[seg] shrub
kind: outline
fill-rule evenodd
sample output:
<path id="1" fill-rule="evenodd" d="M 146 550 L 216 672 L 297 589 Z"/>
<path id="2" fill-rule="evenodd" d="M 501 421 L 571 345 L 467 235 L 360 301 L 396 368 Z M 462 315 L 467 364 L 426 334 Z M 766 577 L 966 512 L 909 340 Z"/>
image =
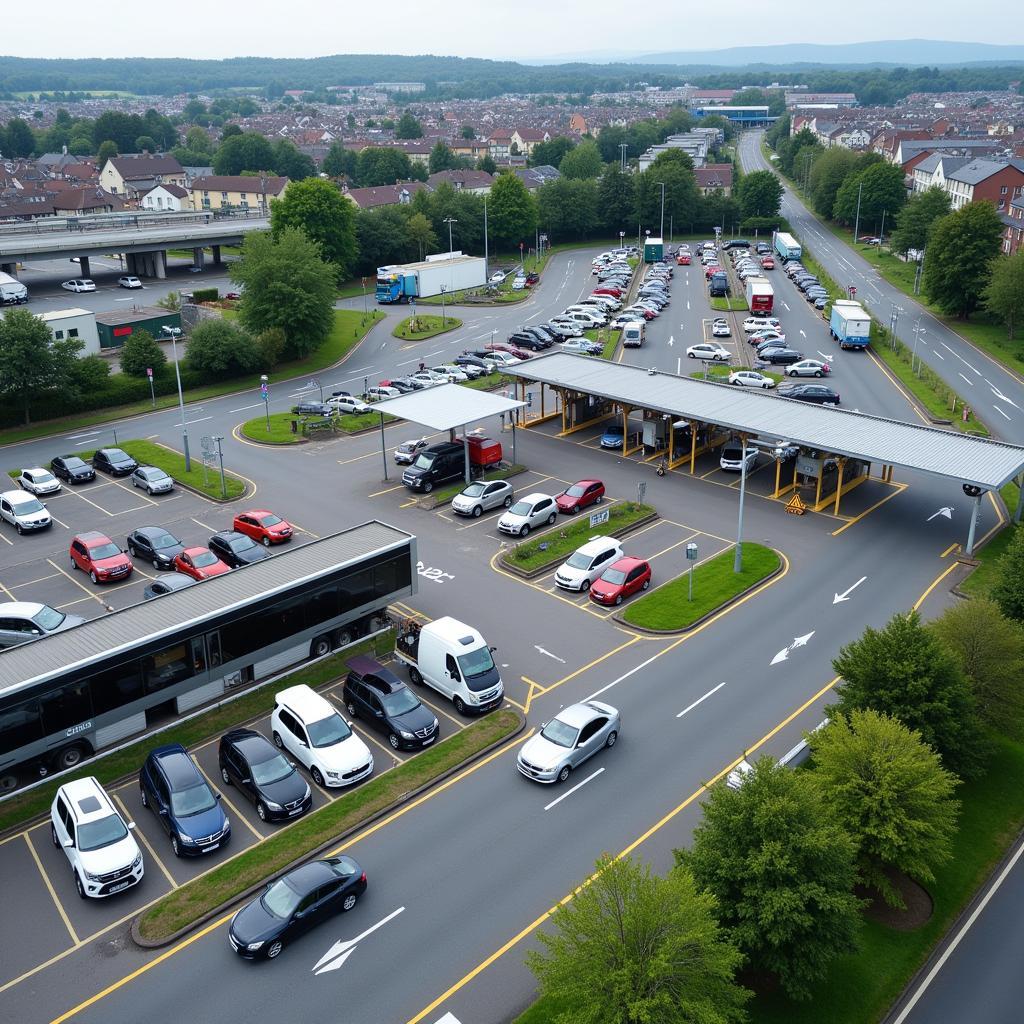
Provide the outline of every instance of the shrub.
<path id="1" fill-rule="evenodd" d="M 193 299 L 196 304 L 204 302 L 216 302 L 219 298 L 219 290 L 215 287 L 210 288 L 196 289 L 193 293 Z"/>
<path id="2" fill-rule="evenodd" d="M 255 342 L 247 332 L 231 323 L 220 319 L 212 319 L 203 322 L 193 330 L 187 346 L 186 365 L 201 375 L 203 379 L 217 380 L 258 370 L 261 362 L 260 352 Z"/>

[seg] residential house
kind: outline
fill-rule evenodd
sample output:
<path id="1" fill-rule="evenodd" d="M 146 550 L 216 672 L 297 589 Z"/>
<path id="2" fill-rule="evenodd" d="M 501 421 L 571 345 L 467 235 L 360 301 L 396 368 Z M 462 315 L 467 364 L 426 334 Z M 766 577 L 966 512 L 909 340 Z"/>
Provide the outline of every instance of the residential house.
<path id="1" fill-rule="evenodd" d="M 1024 193 L 1024 160 L 1000 161 L 985 159 L 975 159 L 953 171 L 945 179 L 945 189 L 950 196 L 953 209 L 957 210 L 969 203 L 985 200 L 993 203 L 1000 213 L 1007 212 L 1010 204 Z"/>
<path id="2" fill-rule="evenodd" d="M 489 142 L 484 139 L 465 140 L 460 137 L 449 141 L 448 146 L 456 156 L 471 160 L 475 163 L 489 154 Z"/>
<path id="3" fill-rule="evenodd" d="M 172 183 L 158 185 L 145 194 L 141 201 L 142 208 L 149 211 L 166 212 L 178 212 L 191 209 L 190 194 L 186 188 Z"/>
<path id="4" fill-rule="evenodd" d="M 424 182 L 414 180 L 405 182 L 398 182 L 394 185 L 380 186 L 352 189 L 347 190 L 342 193 L 359 209 L 369 209 L 392 205 L 404 205 L 410 203 L 413 196 L 421 189 L 430 187 Z"/>
<path id="5" fill-rule="evenodd" d="M 456 190 L 478 195 L 489 193 L 494 180 L 493 176 L 485 171 L 458 169 L 438 172 L 429 176 L 426 182 L 433 191 L 442 183 L 448 183 Z"/>
<path id="6" fill-rule="evenodd" d="M 498 129 L 492 132 L 488 140 L 489 154 L 496 163 L 508 163 L 511 153 L 511 147 L 513 140 L 513 132 L 507 129 Z"/>
<path id="7" fill-rule="evenodd" d="M 174 157 L 161 155 L 151 156 L 144 154 L 108 158 L 100 174 L 100 184 L 108 192 L 134 200 L 139 198 L 159 183 L 171 183 L 182 186 L 186 184 L 185 170 Z"/>
<path id="8" fill-rule="evenodd" d="M 925 191 L 933 187 L 938 187 L 945 190 L 945 176 L 969 162 L 969 158 L 955 156 L 940 151 L 927 153 L 912 169 L 912 191 L 916 193 Z"/>
<path id="9" fill-rule="evenodd" d="M 1008 212 L 1003 215 L 1004 230 L 1002 245 L 1002 252 L 1007 255 L 1013 255 L 1024 249 L 1024 196 L 1019 196 L 1011 202 Z"/>
<path id="10" fill-rule="evenodd" d="M 534 147 L 541 143 L 550 141 L 551 137 L 547 131 L 530 128 L 516 128 L 512 134 L 512 143 L 517 147 L 519 155 L 529 157 Z"/>
<path id="11" fill-rule="evenodd" d="M 513 168 L 513 173 L 523 181 L 528 191 L 533 192 L 544 184 L 560 179 L 561 175 L 557 168 L 550 165 L 540 165 L 532 168 Z"/>
<path id="12" fill-rule="evenodd" d="M 274 176 L 221 176 L 213 175 L 194 179 L 189 186 L 191 209 L 196 210 L 224 210 L 235 209 L 260 211 L 264 214 L 268 213 L 270 201 L 281 196 L 289 183 L 289 178 Z"/>
<path id="13" fill-rule="evenodd" d="M 578 113 L 573 113 L 570 118 L 568 127 L 568 131 L 573 134 L 581 136 L 587 133 L 588 129 L 586 120 L 582 114 Z"/>
<path id="14" fill-rule="evenodd" d="M 694 169 L 697 187 L 703 195 L 708 195 L 720 190 L 726 196 L 731 195 L 733 183 L 733 165 L 729 163 L 722 164 L 710 164 Z"/>

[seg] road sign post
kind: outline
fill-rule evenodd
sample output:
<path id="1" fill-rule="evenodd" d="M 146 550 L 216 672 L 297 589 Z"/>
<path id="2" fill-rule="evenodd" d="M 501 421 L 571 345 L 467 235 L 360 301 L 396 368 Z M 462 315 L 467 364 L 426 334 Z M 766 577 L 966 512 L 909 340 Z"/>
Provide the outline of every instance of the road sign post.
<path id="1" fill-rule="evenodd" d="M 697 558 L 698 551 L 698 547 L 696 543 L 691 542 L 686 545 L 686 558 L 689 563 L 689 601 L 692 601 L 693 595 L 693 574 L 694 564 Z"/>
<path id="2" fill-rule="evenodd" d="M 643 503 L 647 485 L 645 481 L 640 481 L 637 485 L 637 504 L 639 505 Z"/>
<path id="3" fill-rule="evenodd" d="M 261 397 L 265 405 L 266 429 L 269 434 L 271 427 L 269 416 L 269 384 L 267 375 L 263 374 L 260 379 L 261 380 L 260 389 Z"/>
<path id="4" fill-rule="evenodd" d="M 154 372 L 152 367 L 147 367 L 146 371 L 151 393 L 151 399 L 153 408 L 156 408 L 154 384 Z"/>

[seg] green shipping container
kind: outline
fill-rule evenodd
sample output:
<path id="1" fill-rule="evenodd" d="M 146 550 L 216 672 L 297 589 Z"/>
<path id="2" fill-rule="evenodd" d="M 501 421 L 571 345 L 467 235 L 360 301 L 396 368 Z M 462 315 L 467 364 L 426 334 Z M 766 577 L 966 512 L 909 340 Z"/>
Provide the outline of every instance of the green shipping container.
<path id="1" fill-rule="evenodd" d="M 120 348 L 131 335 L 141 330 L 148 331 L 156 340 L 166 340 L 171 336 L 164 328 L 170 328 L 180 332 L 181 328 L 181 314 L 154 306 L 124 311 L 116 311 L 96 314 L 96 324 L 101 350 Z"/>
<path id="2" fill-rule="evenodd" d="M 659 262 L 663 259 L 664 253 L 664 246 L 662 238 L 654 238 L 648 237 L 644 246 L 644 263 L 651 263 Z"/>

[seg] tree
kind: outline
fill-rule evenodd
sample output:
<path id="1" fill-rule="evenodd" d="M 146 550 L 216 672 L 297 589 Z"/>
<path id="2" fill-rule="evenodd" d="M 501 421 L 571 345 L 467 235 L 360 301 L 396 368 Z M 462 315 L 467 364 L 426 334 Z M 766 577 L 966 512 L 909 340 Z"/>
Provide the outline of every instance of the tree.
<path id="1" fill-rule="evenodd" d="M 221 134 L 221 140 L 244 134 L 242 129 L 238 124 L 230 123 L 223 127 Z"/>
<path id="2" fill-rule="evenodd" d="M 575 148 L 576 144 L 573 140 L 566 137 L 556 137 L 546 142 L 540 142 L 533 146 L 527 163 L 532 167 L 548 165 L 558 168 L 563 158 Z"/>
<path id="3" fill-rule="evenodd" d="M 254 132 L 247 132 L 226 138 L 218 148 L 213 158 L 214 174 L 231 176 L 240 175 L 244 172 L 269 172 L 275 167 L 275 157 L 273 145 L 263 136 Z"/>
<path id="4" fill-rule="evenodd" d="M 494 175 L 497 169 L 496 164 L 492 157 L 486 152 L 477 162 L 476 169 Z"/>
<path id="5" fill-rule="evenodd" d="M 476 137 L 476 132 L 473 126 L 469 124 L 464 124 L 461 129 L 461 138 L 468 141 L 473 141 Z"/>
<path id="6" fill-rule="evenodd" d="M 150 136 L 143 135 L 138 137 L 135 141 L 134 145 L 135 151 L 141 153 L 146 152 L 152 154 L 157 152 L 157 142 Z"/>
<path id="7" fill-rule="evenodd" d="M 551 239 L 559 241 L 583 239 L 593 234 L 599 223 L 597 181 L 562 178 L 541 186 L 536 193 L 539 225 L 546 231 Z"/>
<path id="8" fill-rule="evenodd" d="M 950 198 L 947 192 L 936 185 L 924 191 L 912 195 L 901 210 L 896 221 L 896 230 L 891 234 L 890 245 L 893 251 L 905 254 L 911 250 L 922 252 L 926 249 L 933 225 L 941 218 L 947 216 L 950 211 Z"/>
<path id="9" fill-rule="evenodd" d="M 453 152 L 444 141 L 439 139 L 432 148 L 429 156 L 428 167 L 431 174 L 452 169 L 458 166 L 459 160 Z"/>
<path id="10" fill-rule="evenodd" d="M 218 318 L 203 321 L 194 328 L 189 338 L 185 359 L 187 366 L 209 380 L 219 380 L 258 370 L 261 366 L 261 353 L 250 333 L 232 323 Z"/>
<path id="11" fill-rule="evenodd" d="M 536 204 L 523 182 L 514 173 L 499 174 L 491 188 L 489 199 L 489 230 L 499 246 L 518 248 L 520 243 L 532 238 L 537 222 Z"/>
<path id="12" fill-rule="evenodd" d="M 720 784 L 712 788 L 703 808 L 703 819 L 694 832 L 692 850 L 676 850 L 677 863 L 691 869 L 698 886 L 718 899 L 719 918 L 754 970 L 774 973 L 787 994 L 796 999 L 808 998 L 813 984 L 822 978 L 834 957 L 855 950 L 861 903 L 852 893 L 856 877 L 856 844 L 828 813 L 809 772 L 794 772 L 765 757 L 759 760 L 737 790 Z"/>
<path id="13" fill-rule="evenodd" d="M 316 176 L 316 166 L 312 158 L 299 150 L 291 140 L 280 139 L 273 144 L 273 158 L 272 167 L 277 175 L 288 178 L 293 182 L 311 178 Z"/>
<path id="14" fill-rule="evenodd" d="M 354 179 L 356 174 L 357 154 L 352 150 L 346 149 L 340 141 L 334 141 L 323 161 L 322 170 L 331 177 L 338 178 L 344 176 Z"/>
<path id="15" fill-rule="evenodd" d="M 879 892 L 890 906 L 903 908 L 903 902 L 888 873 L 892 868 L 923 883 L 934 882 L 934 868 L 949 860 L 959 805 L 953 796 L 958 779 L 943 767 L 939 755 L 923 742 L 920 735 L 896 719 L 869 709 L 833 717 L 825 728 L 807 735 L 814 762 L 813 775 L 828 813 L 855 841 L 859 849 L 858 864 L 862 883 Z"/>
<path id="16" fill-rule="evenodd" d="M 72 138 L 68 144 L 69 152 L 77 156 L 83 156 L 89 154 L 93 151 L 93 145 L 91 139 L 84 136 Z M 116 156 L 116 149 L 114 154 Z"/>
<path id="17" fill-rule="evenodd" d="M 409 238 L 417 247 L 420 260 L 437 245 L 438 240 L 430 221 L 423 213 L 417 212 L 408 217 L 407 230 Z"/>
<path id="18" fill-rule="evenodd" d="M 596 144 L 593 140 L 586 140 L 565 154 L 558 166 L 561 176 L 572 179 L 597 179 L 601 174 L 603 167 L 600 153 Z"/>
<path id="19" fill-rule="evenodd" d="M 997 563 L 998 577 L 990 592 L 992 598 L 999 606 L 1004 616 L 1024 624 L 1024 529 L 1016 526 L 1009 544 Z"/>
<path id="20" fill-rule="evenodd" d="M 287 341 L 284 332 L 281 328 L 270 328 L 260 333 L 254 340 L 260 357 L 260 364 L 259 369 L 268 372 L 276 366 L 286 347 Z"/>
<path id="21" fill-rule="evenodd" d="M 250 232 L 243 243 L 241 259 L 231 265 L 230 278 L 245 289 L 238 308 L 242 325 L 255 336 L 274 327 L 284 330 L 289 355 L 299 357 L 309 354 L 323 342 L 334 325 L 335 267 L 323 261 L 318 244 L 310 240 L 301 229 L 286 226 L 274 237 L 268 232 Z"/>
<path id="22" fill-rule="evenodd" d="M 147 376 L 147 369 L 151 367 L 155 378 L 166 364 L 166 356 L 151 334 L 145 330 L 138 330 L 129 336 L 120 350 L 119 357 L 121 371 L 130 376 L 142 378 Z"/>
<path id="23" fill-rule="evenodd" d="M 607 163 L 598 186 L 598 208 L 603 227 L 616 237 L 621 230 L 631 232 L 637 221 L 635 185 L 633 176 L 622 172 L 617 163 Z"/>
<path id="24" fill-rule="evenodd" d="M 97 158 L 99 167 L 102 168 L 108 160 L 118 156 L 118 148 L 116 143 L 112 140 L 106 140 L 99 145 Z"/>
<path id="25" fill-rule="evenodd" d="M 406 110 L 401 116 L 395 128 L 395 137 L 398 139 L 414 139 L 423 138 L 424 132 L 421 123 L 416 119 L 410 111 Z"/>
<path id="26" fill-rule="evenodd" d="M 1024 738 L 1024 688 L 1019 684 L 1024 672 L 1024 627 L 1018 622 L 1004 615 L 997 601 L 984 597 L 977 597 L 951 606 L 930 625 L 940 642 L 958 663 L 968 680 L 979 715 L 988 726 L 1014 739 Z"/>
<path id="27" fill-rule="evenodd" d="M 884 213 L 886 217 L 895 219 L 905 201 L 906 193 L 902 167 L 882 162 L 872 164 L 858 174 L 848 176 L 838 190 L 832 214 L 838 220 L 852 226 L 857 223 L 858 198 L 859 197 L 859 225 L 873 225 L 876 231 Z"/>
<path id="28" fill-rule="evenodd" d="M 664 878 L 652 875 L 648 867 L 628 857 L 620 860 L 607 857 L 598 860 L 594 879 L 577 892 L 572 901 L 557 908 L 550 919 L 554 933 L 541 932 L 538 937 L 543 951 L 528 951 L 527 964 L 537 977 L 542 994 L 565 1009 L 551 1024 L 587 1024 L 694 1021 L 704 1024 L 737 1024 L 747 1019 L 742 1007 L 750 994 L 733 981 L 743 957 L 716 922 L 714 898 L 699 890 L 687 868 L 677 868 Z"/>
<path id="29" fill-rule="evenodd" d="M 1014 339 L 1016 330 L 1024 314 L 1024 248 L 1011 256 L 1000 256 L 990 264 L 991 277 L 983 292 L 983 298 L 986 310 L 992 315 L 1002 320 L 1006 325 L 1010 342 Z"/>
<path id="30" fill-rule="evenodd" d="M 366 147 L 358 153 L 356 172 L 356 179 L 360 187 L 368 187 L 394 184 L 399 181 L 409 180 L 411 173 L 411 163 L 408 155 L 401 150 L 379 147 Z"/>
<path id="31" fill-rule="evenodd" d="M 860 638 L 842 647 L 832 666 L 844 681 L 837 691 L 838 701 L 828 709 L 829 716 L 870 709 L 890 715 L 921 734 L 924 741 L 941 755 L 946 766 L 963 777 L 978 775 L 984 749 L 969 686 L 959 666 L 931 632 L 923 626 L 916 611 L 894 615 L 881 631 L 867 627 Z"/>
<path id="32" fill-rule="evenodd" d="M 690 158 L 680 150 L 670 150 L 659 155 L 648 169 L 638 176 L 636 187 L 638 219 L 653 233 L 661 228 L 661 183 L 665 183 L 664 221 L 665 231 L 673 221 L 676 230 L 689 230 L 691 225 L 696 223 L 699 215 L 700 199 Z"/>
<path id="33" fill-rule="evenodd" d="M 760 170 L 746 175 L 740 180 L 738 197 L 742 217 L 769 217 L 777 215 L 780 211 L 783 187 L 777 175 L 769 170 Z"/>
<path id="34" fill-rule="evenodd" d="M 821 217 L 831 218 L 837 193 L 846 178 L 853 173 L 858 165 L 857 154 L 850 150 L 842 147 L 833 147 L 821 153 L 815 160 L 811 170 L 810 187 L 814 208 Z"/>
<path id="35" fill-rule="evenodd" d="M 310 240 L 319 244 L 322 258 L 334 265 L 338 280 L 348 279 L 354 270 L 357 253 L 355 226 L 355 208 L 331 182 L 315 178 L 290 183 L 282 198 L 273 200 L 271 204 L 271 231 L 277 239 L 285 228 L 300 228 Z"/>
<path id="36" fill-rule="evenodd" d="M 194 152 L 201 153 L 212 154 L 213 150 L 211 139 L 205 130 L 197 125 L 188 130 L 185 142 L 186 148 Z M 236 126 L 228 126 L 233 127 L 237 130 L 226 137 L 231 137 L 231 134 L 242 134 L 241 130 Z"/>
<path id="37" fill-rule="evenodd" d="M 923 273 L 923 286 L 926 293 L 944 312 L 967 319 L 980 303 L 989 278 L 989 264 L 999 253 L 1003 224 L 992 203 L 981 201 L 966 204 L 960 209 L 938 220 L 933 226 Z"/>
<path id="38" fill-rule="evenodd" d="M 25 425 L 30 423 L 31 401 L 46 392 L 59 391 L 71 378 L 76 357 L 84 346 L 83 342 L 74 338 L 54 339 L 47 324 L 37 316 L 25 310 L 8 310 L 0 321 L 0 395 L 8 396 L 22 407 Z"/>
<path id="39" fill-rule="evenodd" d="M 379 266 L 404 263 L 417 255 L 418 244 L 410 236 L 405 212 L 396 205 L 358 211 L 356 222 L 359 256 L 357 270 L 360 275 L 373 275 Z M 447 245 L 447 231 L 444 237 Z"/>

